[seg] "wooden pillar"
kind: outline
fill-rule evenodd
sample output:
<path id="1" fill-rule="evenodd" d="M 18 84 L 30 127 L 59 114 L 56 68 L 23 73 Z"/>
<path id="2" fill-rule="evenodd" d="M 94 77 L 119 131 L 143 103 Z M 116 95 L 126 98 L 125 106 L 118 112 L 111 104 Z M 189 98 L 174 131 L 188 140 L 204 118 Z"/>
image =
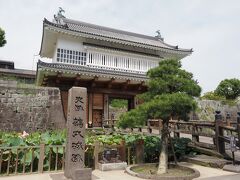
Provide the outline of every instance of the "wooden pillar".
<path id="1" fill-rule="evenodd" d="M 225 144 L 223 140 L 220 138 L 223 137 L 223 130 L 220 125 L 222 125 L 223 124 L 221 112 L 220 111 L 216 111 L 215 118 L 215 141 L 217 149 L 217 150 L 220 154 L 224 154 L 225 152 Z"/>
<path id="2" fill-rule="evenodd" d="M 138 99 L 135 95 L 134 98 L 134 107 L 132 108 L 136 108 L 138 105 Z"/>
<path id="3" fill-rule="evenodd" d="M 68 100 L 68 91 L 65 91 L 61 90 L 60 92 L 61 96 L 61 100 L 63 108 L 64 116 L 67 122 L 67 114 Z"/>
<path id="4" fill-rule="evenodd" d="M 88 98 L 88 109 L 89 107 L 88 112 L 89 112 L 88 119 L 88 127 L 93 127 L 92 115 L 93 103 L 93 94 L 91 93 L 89 93 Z"/>
<path id="5" fill-rule="evenodd" d="M 139 164 L 143 163 L 144 161 L 144 140 L 141 139 L 137 141 L 136 144 L 136 163 Z"/>
<path id="6" fill-rule="evenodd" d="M 238 114 L 237 121 L 237 126 L 238 140 L 238 146 L 240 149 L 240 112 L 236 113 Z"/>
<path id="7" fill-rule="evenodd" d="M 105 120 L 109 119 L 109 99 L 108 94 L 104 94 L 104 101 L 103 99 L 104 103 L 103 101 L 104 107 L 103 120 Z"/>
<path id="8" fill-rule="evenodd" d="M 128 111 L 132 110 L 131 109 L 131 99 L 128 99 Z"/>
<path id="9" fill-rule="evenodd" d="M 130 99 L 128 99 L 128 111 L 135 108 L 135 101 L 134 97 Z"/>

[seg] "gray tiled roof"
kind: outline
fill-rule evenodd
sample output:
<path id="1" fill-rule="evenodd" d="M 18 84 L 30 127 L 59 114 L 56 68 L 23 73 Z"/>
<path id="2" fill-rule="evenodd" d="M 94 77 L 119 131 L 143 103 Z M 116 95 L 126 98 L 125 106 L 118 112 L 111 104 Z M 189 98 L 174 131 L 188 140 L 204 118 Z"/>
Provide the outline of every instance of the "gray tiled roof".
<path id="1" fill-rule="evenodd" d="M 34 78 L 36 74 L 36 71 L 32 70 L 22 69 L 8 69 L 0 68 L 0 73 L 14 74 L 21 75 L 32 76 Z"/>
<path id="2" fill-rule="evenodd" d="M 85 66 L 73 65 L 69 64 L 57 63 L 47 63 L 39 60 L 37 64 L 37 69 L 47 70 L 47 69 L 51 70 L 56 71 L 70 72 L 74 74 L 80 73 L 81 74 L 85 74 L 91 76 L 96 76 L 96 75 L 101 77 L 113 77 L 119 79 L 126 79 L 140 81 L 145 81 L 149 79 L 145 74 L 140 74 L 128 72 L 124 72 L 115 70 L 111 70 L 107 69 L 96 68 Z"/>
<path id="3" fill-rule="evenodd" d="M 125 41 L 127 42 L 131 42 L 139 44 L 148 45 L 156 47 L 158 47 L 166 49 L 171 49 L 177 51 L 182 51 L 191 53 L 193 49 L 181 49 L 176 46 L 172 46 L 164 42 L 156 37 L 139 34 L 126 31 L 119 30 L 111 28 L 101 26 L 88 23 L 69 19 L 65 18 L 62 18 L 62 24 L 53 23 L 45 19 L 44 23 L 69 30 L 76 32 L 79 32 L 93 35 L 98 36 Z"/>

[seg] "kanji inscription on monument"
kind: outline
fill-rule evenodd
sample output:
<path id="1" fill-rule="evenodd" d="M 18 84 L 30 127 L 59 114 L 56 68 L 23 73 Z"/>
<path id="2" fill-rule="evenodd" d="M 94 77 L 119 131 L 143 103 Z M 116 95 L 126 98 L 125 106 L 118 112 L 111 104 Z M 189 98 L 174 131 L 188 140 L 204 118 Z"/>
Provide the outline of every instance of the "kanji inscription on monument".
<path id="1" fill-rule="evenodd" d="M 87 92 L 86 88 L 77 87 L 72 87 L 69 91 L 68 100 L 68 104 L 67 127 L 67 136 L 66 153 L 65 168 L 64 175 L 68 178 L 70 178 L 74 180 L 76 179 L 82 180 L 89 179 L 89 176 L 91 173 L 88 169 L 84 169 L 85 166 L 84 163 L 85 143 L 84 138 L 85 134 L 86 114 L 86 108 Z M 76 173 L 79 174 L 79 169 L 82 172 L 86 170 L 87 173 L 83 173 L 88 175 L 88 177 L 84 176 L 76 177 Z"/>

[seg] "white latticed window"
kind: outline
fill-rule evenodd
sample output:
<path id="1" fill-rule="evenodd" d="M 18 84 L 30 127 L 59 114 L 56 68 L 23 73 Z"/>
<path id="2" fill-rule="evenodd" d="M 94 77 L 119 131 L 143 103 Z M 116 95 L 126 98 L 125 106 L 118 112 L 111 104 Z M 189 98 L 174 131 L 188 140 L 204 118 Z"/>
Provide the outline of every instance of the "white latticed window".
<path id="1" fill-rule="evenodd" d="M 70 50 L 58 48 L 57 51 L 57 62 L 63 63 L 67 63 L 81 65 L 86 65 L 86 52 L 82 52 L 78 51 Z"/>

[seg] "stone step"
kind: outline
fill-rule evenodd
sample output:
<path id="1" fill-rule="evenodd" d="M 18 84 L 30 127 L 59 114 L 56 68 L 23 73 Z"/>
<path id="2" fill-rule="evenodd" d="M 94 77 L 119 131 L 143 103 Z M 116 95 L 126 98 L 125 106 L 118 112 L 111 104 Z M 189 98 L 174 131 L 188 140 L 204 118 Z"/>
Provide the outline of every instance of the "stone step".
<path id="1" fill-rule="evenodd" d="M 216 152 L 216 146 L 213 144 L 206 143 L 202 142 L 193 142 L 195 143 L 190 143 L 192 144 L 202 148 L 210 149 L 211 150 L 215 150 Z"/>
<path id="2" fill-rule="evenodd" d="M 211 156 L 203 155 L 196 155 L 192 157 L 187 157 L 186 160 L 187 162 L 200 165 L 209 167 L 218 168 L 222 169 L 226 164 L 231 164 L 232 162 L 227 160 Z"/>
<path id="3" fill-rule="evenodd" d="M 196 151 L 202 154 L 203 154 L 216 157 L 220 158 L 224 158 L 224 156 L 217 152 L 213 150 L 201 147 L 198 146 L 190 143 L 189 145 L 188 143 L 188 147 L 194 148 L 195 150 Z"/>

